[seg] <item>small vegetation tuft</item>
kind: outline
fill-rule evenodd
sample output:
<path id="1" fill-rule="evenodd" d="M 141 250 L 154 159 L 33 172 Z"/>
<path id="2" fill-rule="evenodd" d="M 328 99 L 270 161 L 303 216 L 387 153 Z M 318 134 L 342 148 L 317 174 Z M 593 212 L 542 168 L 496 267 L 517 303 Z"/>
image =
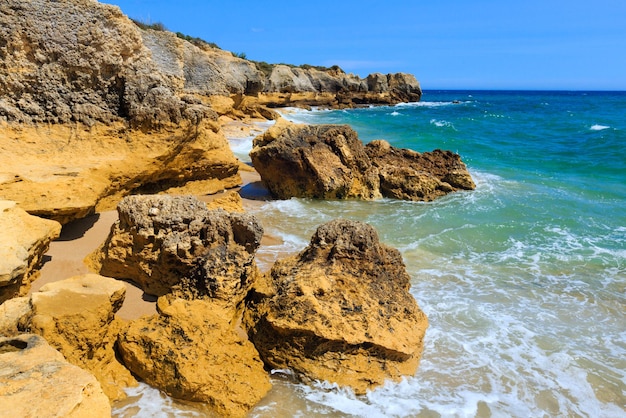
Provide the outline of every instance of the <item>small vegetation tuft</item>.
<path id="1" fill-rule="evenodd" d="M 208 42 L 203 39 L 198 37 L 194 37 L 184 34 L 180 32 L 175 32 L 176 36 L 181 39 L 185 40 L 199 47 L 209 47 L 217 49 L 221 49 L 216 43 Z M 158 31 L 166 31 L 168 30 L 164 24 L 160 22 L 151 23 L 143 22 L 137 19 L 131 19 L 138 27 L 144 30 L 150 29 Z"/>
<path id="2" fill-rule="evenodd" d="M 177 37 L 181 39 L 185 40 L 199 47 L 203 47 L 208 46 L 212 48 L 219 49 L 221 49 L 218 45 L 212 42 L 209 42 L 201 38 L 197 37 L 193 37 L 189 35 L 184 34 L 180 32 L 176 32 Z"/>
<path id="3" fill-rule="evenodd" d="M 275 65 L 283 65 L 287 66 L 291 68 L 300 68 L 306 70 L 314 69 L 320 71 L 324 72 L 328 72 L 343 73 L 343 70 L 337 65 L 333 65 L 332 67 L 318 66 L 307 64 L 298 65 L 288 64 L 280 63 L 282 64 L 270 64 L 264 61 L 251 61 L 256 65 L 257 69 L 264 73 L 267 76 L 271 75 L 272 72 Z"/>
<path id="4" fill-rule="evenodd" d="M 166 27 L 163 23 L 159 22 L 152 23 L 144 22 L 141 21 L 136 19 L 131 19 L 138 27 L 144 30 L 150 29 L 160 31 L 166 31 L 167 29 Z"/>

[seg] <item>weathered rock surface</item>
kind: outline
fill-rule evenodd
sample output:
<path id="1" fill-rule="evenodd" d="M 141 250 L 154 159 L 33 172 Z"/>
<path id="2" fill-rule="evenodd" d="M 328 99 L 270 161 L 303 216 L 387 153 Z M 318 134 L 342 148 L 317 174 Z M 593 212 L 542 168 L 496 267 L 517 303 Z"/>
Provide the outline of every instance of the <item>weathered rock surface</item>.
<path id="1" fill-rule="evenodd" d="M 250 157 L 255 168 L 272 194 L 277 198 L 304 197 L 328 199 L 354 198 L 369 199 L 380 198 L 378 174 L 366 155 L 364 146 L 358 138 L 356 132 L 346 125 L 297 125 L 281 119 L 263 134 L 255 138 Z"/>
<path id="2" fill-rule="evenodd" d="M 476 187 L 460 156 L 449 151 L 438 150 L 421 154 L 414 151 L 392 147 L 386 141 L 378 140 L 364 146 L 353 129 L 346 125 L 297 125 L 281 119 L 263 134 L 255 138 L 250 156 L 253 164 L 272 195 L 278 198 L 304 197 L 326 199 L 346 199 L 350 198 L 373 199 L 383 196 L 396 199 L 427 201 L 457 190 L 470 190 Z"/>
<path id="3" fill-rule="evenodd" d="M 4 301 L 0 306 L 0 336 L 8 337 L 20 334 L 19 326 L 20 320 L 31 312 L 30 297 L 17 297 Z"/>
<path id="4" fill-rule="evenodd" d="M 208 57 L 212 50 L 204 51 L 168 32 L 142 31 L 116 7 L 89 0 L 68 0 L 57 2 L 8 0 L 0 3 L 0 162 L 0 196 L 17 201 L 26 211 L 66 223 L 91 213 L 96 209 L 110 209 L 123 195 L 144 190 L 156 192 L 191 182 L 204 193 L 213 193 L 239 185 L 238 164 L 217 124 L 217 114 L 194 93 L 203 90 L 194 80 L 204 78 L 205 72 L 192 78 L 207 61 L 223 72 L 228 71 Z M 225 76 L 209 79 L 212 88 L 206 94 L 240 92 L 235 79 L 248 74 L 244 68 L 226 80 Z M 244 61 L 244 67 L 253 69 L 254 65 Z M 226 68 L 238 68 L 239 60 Z M 171 55 L 177 59 L 166 66 Z"/>
<path id="5" fill-rule="evenodd" d="M 15 202 L 0 199 L 0 303 L 15 296 L 24 295 L 28 292 L 31 283 L 37 276 L 38 268 L 51 241 L 59 237 L 62 226 L 57 222 L 36 217 L 28 214 L 21 208 L 16 206 Z"/>
<path id="6" fill-rule="evenodd" d="M 90 125 L 97 122 L 109 123 L 121 117 L 129 117 L 135 125 L 152 125 L 157 111 L 161 122 L 179 122 L 185 106 L 175 95 L 169 80 L 160 73 L 152 61 L 148 50 L 143 44 L 139 29 L 116 7 L 88 0 L 77 0 L 54 2 L 39 0 L 25 2 L 18 0 L 5 0 L 0 7 L 0 118 L 20 122 L 47 122 L 58 123 L 81 122 Z"/>
<path id="7" fill-rule="evenodd" d="M 73 418 L 110 417 L 112 412 L 109 401 L 94 376 L 78 367 L 67 362 L 59 352 L 54 349 L 40 336 L 29 334 L 24 334 L 14 337 L 0 338 L 0 396 L 2 400 L 1 415 L 8 417 L 69 417 Z"/>
<path id="8" fill-rule="evenodd" d="M 113 226 L 109 237 L 102 247 L 92 257 L 95 266 L 100 266 L 100 273 L 107 276 L 132 280 L 147 293 L 159 296 L 169 293 L 175 288 L 196 296 L 209 296 L 236 305 L 242 301 L 257 275 L 254 255 L 260 243 L 263 232 L 262 228 L 254 216 L 243 213 L 230 213 L 223 210 L 209 210 L 206 204 L 191 196 L 144 195 L 125 197 L 118 206 L 119 220 Z"/>
<path id="9" fill-rule="evenodd" d="M 122 390 L 126 387 L 136 385 L 136 381 L 127 369 L 117 360 L 114 347 L 118 334 L 124 325 L 121 320 L 115 319 L 115 313 L 122 305 L 126 289 L 124 283 L 110 278 L 90 274 L 67 279 L 45 285 L 31 296 L 31 313 L 20 320 L 20 328 L 44 337 L 50 344 L 61 352 L 69 362 L 87 370 L 95 375 L 107 396 L 112 400 L 122 399 L 126 396 Z"/>
<path id="10" fill-rule="evenodd" d="M 353 388 L 356 393 L 362 393 L 388 379 L 396 380 L 415 372 L 420 359 L 427 319 L 409 292 L 410 280 L 399 252 L 380 243 L 376 231 L 368 224 L 344 220 L 335 220 L 319 227 L 307 248 L 296 256 L 278 261 L 264 278 L 258 282 L 246 319 L 251 339 L 268 366 L 278 369 L 290 369 L 305 380 L 325 380 Z"/>
<path id="11" fill-rule="evenodd" d="M 130 326 L 119 338 L 119 349 L 124 362 L 129 369 L 147 383 L 164 391 L 175 398 L 206 403 L 221 416 L 244 416 L 269 390 L 271 385 L 257 351 L 232 316 L 234 311 L 221 302 L 208 299 L 186 300 L 169 295 L 160 297 L 157 304 L 159 314 L 133 321 Z"/>
<path id="12" fill-rule="evenodd" d="M 172 32 L 153 30 L 140 30 L 144 45 L 150 50 L 154 62 L 159 70 L 169 78 L 179 91 L 204 95 L 226 95 L 247 94 L 254 95 L 263 89 L 265 82 L 265 75 L 251 62 L 234 56 L 231 52 L 212 47 L 204 43 L 193 44 L 182 39 Z"/>
<path id="13" fill-rule="evenodd" d="M 382 195 L 386 197 L 406 200 L 423 201 L 429 201 L 454 191 L 475 189 L 475 185 L 465 165 L 458 154 L 449 151 L 435 150 L 431 152 L 419 153 L 411 150 L 392 147 L 386 140 L 375 140 L 366 145 L 366 152 L 374 166 L 378 168 L 380 179 L 380 187 Z"/>
<path id="14" fill-rule="evenodd" d="M 266 75 L 260 68 L 260 64 L 236 57 L 204 42 L 191 43 L 168 31 L 141 29 L 123 14 L 118 7 L 87 0 L 68 0 L 60 2 L 5 0 L 0 7 L 0 119 L 21 122 L 48 122 L 57 123 L 80 122 L 90 125 L 98 122 L 109 123 L 121 118 L 129 120 L 132 126 L 157 127 L 162 124 L 195 118 L 206 106 L 190 95 L 265 94 L 259 104 L 286 106 L 296 104 L 333 104 L 337 107 L 368 103 L 385 104 L 419 100 L 421 96 L 420 84 L 409 74 L 374 74 L 365 79 L 344 72 L 336 66 L 329 69 L 272 65 Z M 302 93 L 308 94 L 304 100 L 282 94 Z"/>

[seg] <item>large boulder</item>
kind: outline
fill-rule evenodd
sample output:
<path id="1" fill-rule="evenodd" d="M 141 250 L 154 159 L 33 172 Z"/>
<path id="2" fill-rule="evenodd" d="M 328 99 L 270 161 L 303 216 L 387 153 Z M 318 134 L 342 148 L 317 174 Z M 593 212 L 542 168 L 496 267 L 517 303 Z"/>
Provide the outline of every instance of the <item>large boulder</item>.
<path id="1" fill-rule="evenodd" d="M 107 396 L 112 400 L 125 398 L 124 388 L 136 385 L 136 381 L 116 357 L 115 346 L 117 336 L 124 325 L 122 321 L 115 318 L 115 312 L 122 306 L 126 290 L 123 282 L 93 274 L 88 274 L 46 284 L 39 291 L 32 294 L 30 302 L 31 310 L 29 314 L 21 318 L 19 325 L 21 330 L 25 330 L 44 337 L 50 344 L 61 352 L 69 362 L 87 370 L 95 375 Z"/>
<path id="2" fill-rule="evenodd" d="M 378 173 L 369 160 L 362 143 L 358 138 L 356 132 L 346 125 L 297 125 L 281 119 L 263 134 L 255 138 L 250 156 L 253 164 L 271 193 L 276 197 L 286 199 L 293 197 L 304 197 L 326 199 L 358 198 L 365 199 L 374 199 L 380 197 Z"/>
<path id="3" fill-rule="evenodd" d="M 109 400 L 102 390 L 96 378 L 88 372 L 67 362 L 60 353 L 50 346 L 42 337 L 31 334 L 23 334 L 16 337 L 0 338 L 0 397 L 2 404 L 0 415 L 8 417 L 34 417 L 103 418 L 112 416 Z"/>
<path id="4" fill-rule="evenodd" d="M 324 380 L 353 388 L 355 392 L 361 394 L 388 379 L 396 380 L 415 373 L 422 351 L 427 319 L 409 292 L 410 281 L 399 251 L 380 243 L 375 229 L 365 223 L 343 220 L 335 220 L 319 227 L 307 248 L 298 255 L 278 261 L 264 279 L 258 282 L 246 318 L 250 336 L 264 361 L 271 367 L 277 369 L 289 369 L 304 380 Z"/>
<path id="5" fill-rule="evenodd" d="M 253 257 L 260 243 L 263 231 L 257 220 L 249 214 L 208 209 L 206 204 L 191 196 L 159 196 L 128 196 L 118 206 L 119 220 L 112 228 L 111 233 L 104 246 L 93 255 L 103 273 L 135 281 L 148 293 L 158 295 L 157 308 L 158 314 L 133 321 L 118 337 L 119 352 L 126 367 L 143 380 L 176 398 L 206 403 L 219 414 L 226 416 L 242 416 L 263 397 L 270 387 L 269 379 L 257 352 L 240 325 L 244 299 L 259 274 Z M 227 197 L 212 204 L 218 206 L 226 202 L 232 205 L 232 197 Z"/>
<path id="6" fill-rule="evenodd" d="M 380 189 L 383 196 L 398 199 L 418 201 L 429 201 L 454 191 L 475 189 L 475 185 L 465 165 L 458 154 L 449 151 L 435 150 L 431 152 L 420 153 L 407 149 L 399 149 L 391 146 L 386 140 L 375 140 L 366 145 L 366 152 L 372 163 L 379 170 L 380 180 Z"/>
<path id="7" fill-rule="evenodd" d="M 39 267 L 51 241 L 59 237 L 62 226 L 57 222 L 29 215 L 12 201 L 0 200 L 0 303 L 10 298 L 26 294 L 30 288 L 30 284 L 37 276 Z"/>
<path id="8" fill-rule="evenodd" d="M 245 415 L 271 388 L 269 377 L 256 350 L 232 315 L 232 310 L 218 301 L 207 299 L 188 300 L 169 295 L 158 298 L 157 306 L 160 314 L 135 320 L 119 337 L 119 349 L 125 365 L 145 382 L 179 399 L 204 403 L 221 416 L 236 417 Z"/>
<path id="9" fill-rule="evenodd" d="M 475 189 L 475 185 L 465 165 L 459 155 L 448 151 L 437 150 L 420 154 L 411 150 L 392 147 L 386 140 L 374 140 L 366 146 L 359 140 L 355 131 L 347 125 L 299 125 L 280 119 L 276 124 L 254 140 L 254 147 L 250 153 L 252 163 L 273 196 L 283 199 L 298 197 L 326 199 L 347 199 L 351 198 L 372 199 L 383 197 L 417 201 L 429 201 L 454 191 Z"/>
<path id="10" fill-rule="evenodd" d="M 253 258 L 263 236 L 263 229 L 255 217 L 245 213 L 230 213 L 223 210 L 209 210 L 206 204 L 191 196 L 139 195 L 124 198 L 118 206 L 119 219 L 113 226 L 106 242 L 92 257 L 96 266 L 100 266 L 100 273 L 107 276 L 131 280 L 139 285 L 146 293 L 159 296 L 169 293 L 176 288 L 195 296 L 207 296 L 225 301 L 235 307 L 242 301 L 258 272 Z"/>

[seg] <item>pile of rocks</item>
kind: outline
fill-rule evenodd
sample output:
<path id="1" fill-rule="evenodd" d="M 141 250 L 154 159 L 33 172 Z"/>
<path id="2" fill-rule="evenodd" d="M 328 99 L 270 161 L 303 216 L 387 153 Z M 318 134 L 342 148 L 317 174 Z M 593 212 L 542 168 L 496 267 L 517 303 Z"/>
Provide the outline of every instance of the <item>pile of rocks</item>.
<path id="1" fill-rule="evenodd" d="M 220 416 L 244 416 L 271 388 L 268 369 L 289 369 L 304 381 L 327 380 L 361 393 L 390 379 L 395 380 L 414 373 L 419 363 L 427 320 L 409 292 L 409 279 L 399 252 L 380 243 L 373 227 L 356 221 L 339 220 L 320 226 L 306 249 L 296 256 L 277 262 L 270 272 L 260 275 L 253 259 L 264 231 L 254 215 L 209 208 L 192 196 L 143 195 L 126 197 L 118 206 L 119 220 L 113 225 L 109 237 L 91 257 L 91 263 L 103 274 L 135 283 L 148 294 L 158 296 L 156 314 L 125 322 L 115 316 L 125 296 L 124 282 L 97 274 L 79 276 L 46 285 L 29 297 L 14 298 L 0 305 L 0 334 L 14 339 L 0 340 L 9 350 L 0 351 L 0 378 L 10 382 L 18 371 L 9 366 L 15 356 L 26 358 L 36 340 L 25 332 L 43 337 L 72 364 L 90 372 L 97 380 L 88 381 L 79 373 L 68 389 L 98 393 L 95 403 L 105 395 L 111 400 L 124 398 L 123 388 L 136 384 L 135 376 L 176 398 L 205 403 Z M 27 385 L 5 394 L 9 411 L 22 411 L 19 401 L 32 386 Z M 89 400 L 68 397 L 68 403 L 85 403 Z M 51 382 L 58 377 L 45 375 Z"/>

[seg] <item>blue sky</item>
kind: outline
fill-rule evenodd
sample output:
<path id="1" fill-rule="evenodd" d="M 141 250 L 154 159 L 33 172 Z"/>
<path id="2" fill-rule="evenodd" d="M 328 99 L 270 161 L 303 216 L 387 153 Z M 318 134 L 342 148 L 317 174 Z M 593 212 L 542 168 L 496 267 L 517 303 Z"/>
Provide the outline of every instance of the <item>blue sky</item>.
<path id="1" fill-rule="evenodd" d="M 415 75 L 424 89 L 545 89 L 568 90 L 626 90 L 626 0 L 471 0 L 311 1 L 276 1 L 124 0 L 106 0 L 102 2 L 118 5 L 129 17 L 152 23 L 161 22 L 169 29 L 214 42 L 224 49 L 245 55 L 250 59 L 272 63 L 307 64 L 329 66 L 338 64 L 346 71 L 364 76 L 373 72 L 408 72 Z"/>

